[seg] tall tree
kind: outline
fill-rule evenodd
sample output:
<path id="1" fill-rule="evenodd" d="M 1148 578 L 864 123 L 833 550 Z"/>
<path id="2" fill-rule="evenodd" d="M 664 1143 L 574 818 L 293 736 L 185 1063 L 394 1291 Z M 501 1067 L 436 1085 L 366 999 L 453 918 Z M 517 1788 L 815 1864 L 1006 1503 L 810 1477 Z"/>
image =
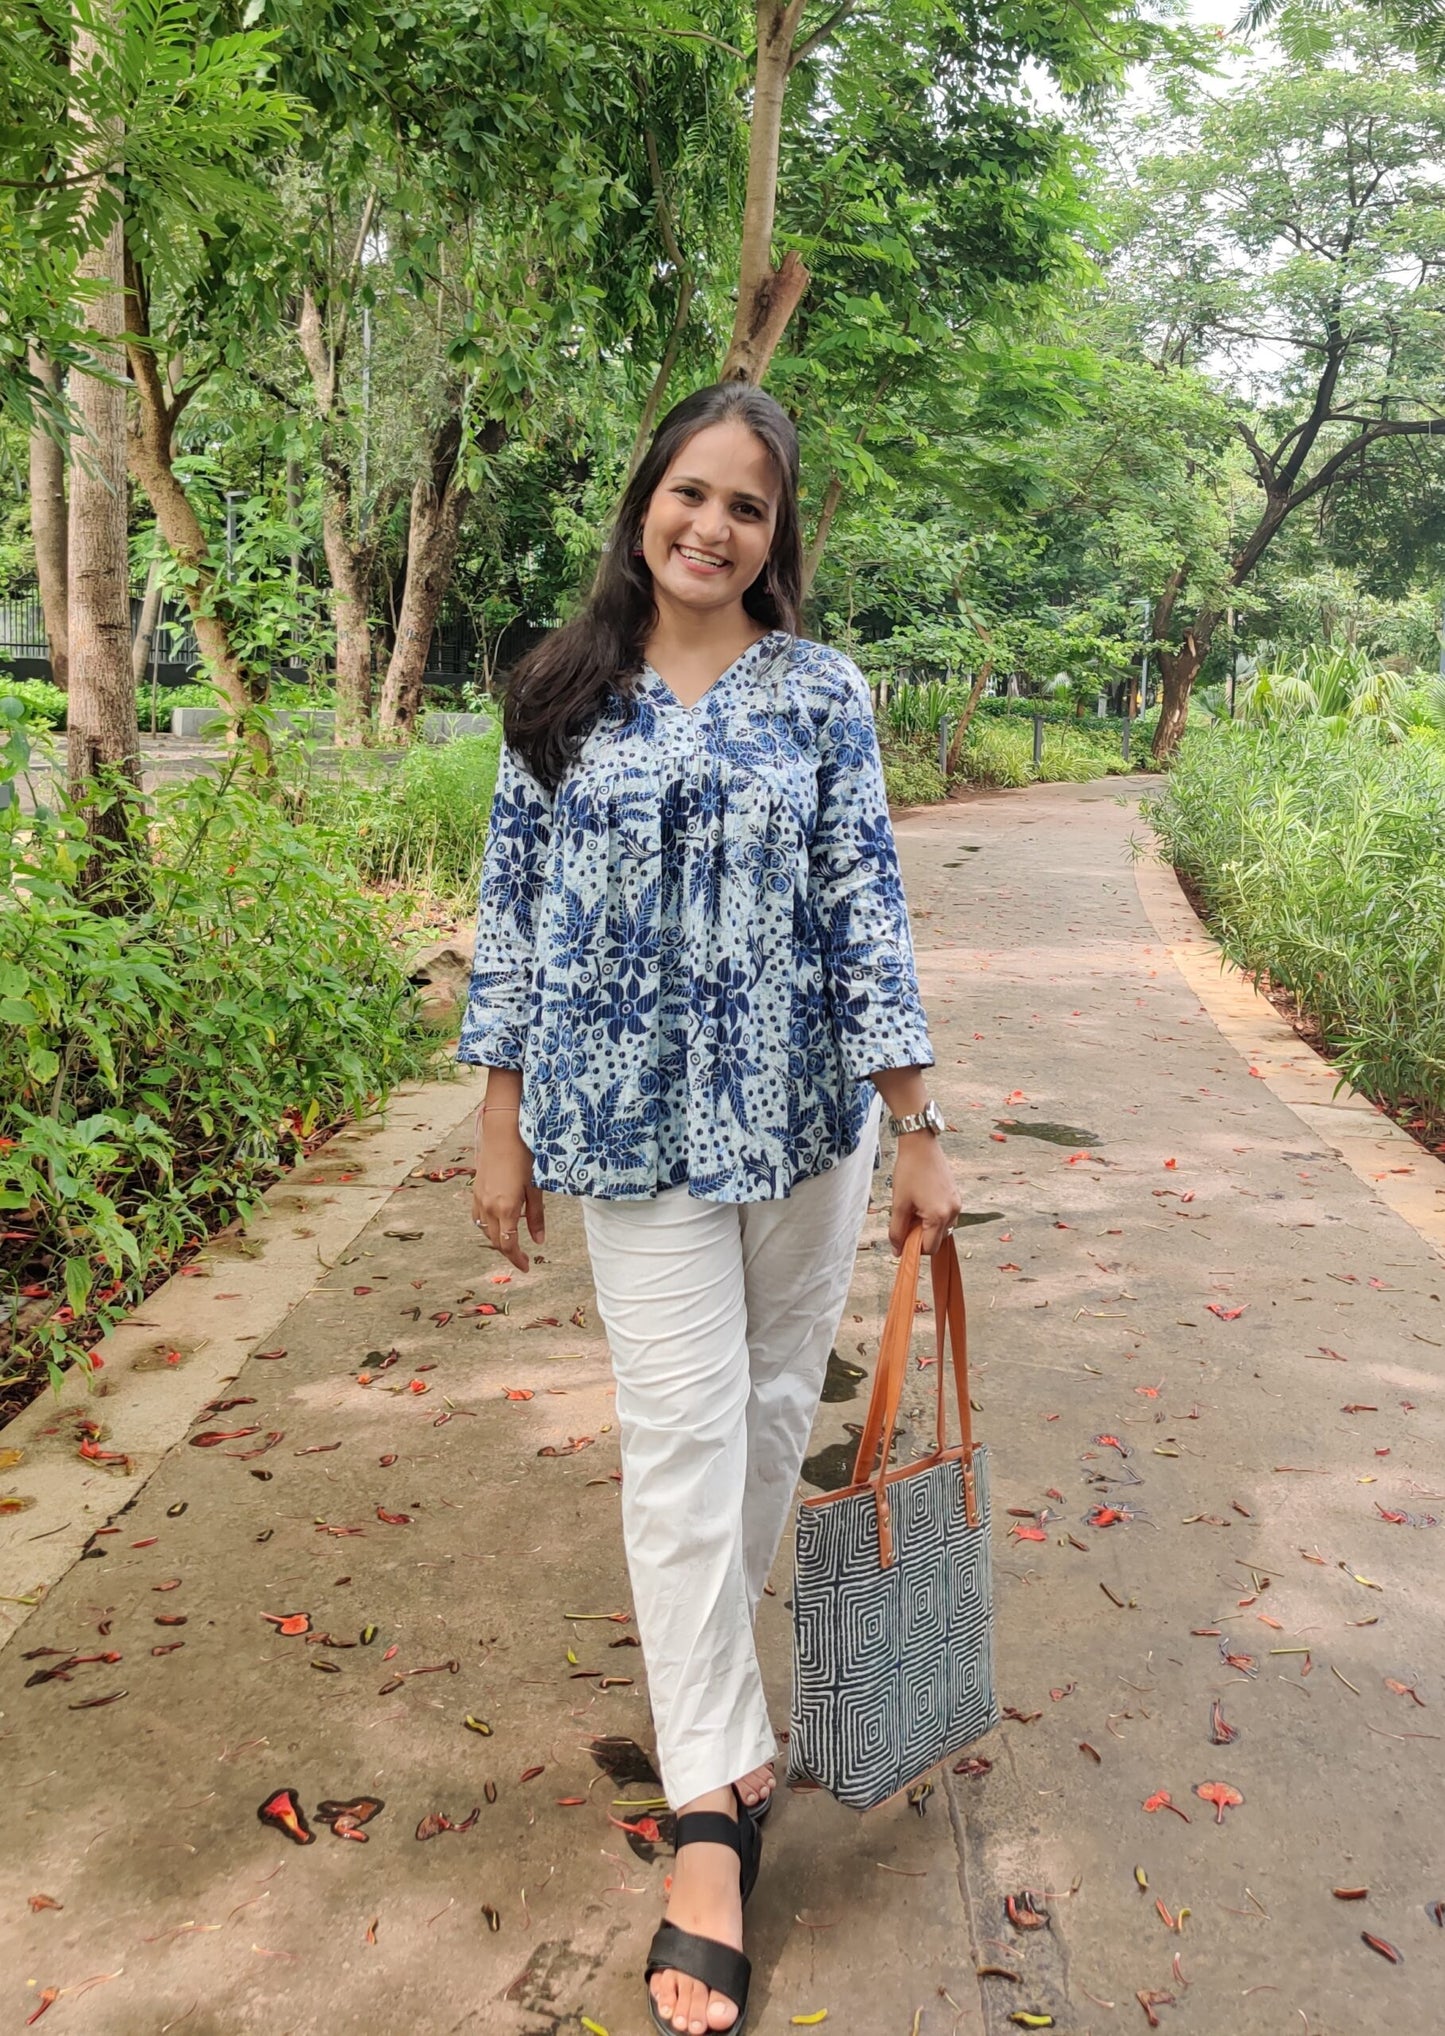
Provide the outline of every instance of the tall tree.
<path id="1" fill-rule="evenodd" d="M 793 244 L 775 261 L 774 241 L 785 198 L 779 196 L 790 130 L 805 143 L 810 124 L 831 119 L 840 87 L 845 97 L 869 94 L 877 69 L 897 80 L 900 54 L 926 92 L 930 67 L 937 66 L 937 95 L 945 109 L 933 124 L 948 128 L 961 79 L 975 102 L 994 88 L 1001 109 L 1008 99 L 1021 108 L 1025 64 L 1044 70 L 1067 92 L 1098 88 L 1120 77 L 1127 63 L 1172 38 L 1145 23 L 1136 0 L 1079 0 L 1079 5 L 1035 7 L 1026 0 L 1003 0 L 984 11 L 959 0 L 826 1 L 820 8 L 804 0 L 757 0 L 749 155 L 732 334 L 721 371 L 723 378 L 761 382 L 812 279 L 807 257 Z M 891 136 L 883 127 L 873 137 L 886 162 L 892 155 Z M 918 110 L 898 103 L 917 126 Z"/>
<path id="2" fill-rule="evenodd" d="M 88 245 L 77 270 L 89 325 L 91 357 L 87 369 L 71 372 L 71 395 L 81 439 L 72 469 L 68 525 L 70 658 L 68 724 L 68 775 L 73 796 L 83 798 L 101 774 L 139 786 L 139 730 L 130 661 L 124 354 L 123 232 L 119 206 L 110 184 L 120 150 L 120 118 L 82 118 L 77 121 L 76 175 L 89 181 L 92 194 Z M 80 79 L 101 69 L 107 46 L 83 18 L 77 22 L 71 48 L 71 68 Z M 117 841 L 126 837 L 127 817 L 122 803 L 92 802 L 89 823 L 93 834 Z"/>
<path id="3" fill-rule="evenodd" d="M 65 443 L 55 426 L 52 415 L 31 425 L 29 436 L 29 473 L 30 515 L 38 589 L 53 681 L 63 691 L 69 683 L 68 516 Z M 61 402 L 61 379 L 57 366 L 38 346 L 29 346 L 30 371 L 57 410 Z"/>
<path id="4" fill-rule="evenodd" d="M 1143 156 L 1133 177 L 1133 223 L 1120 251 L 1118 274 L 1139 308 L 1142 334 L 1160 372 L 1200 365 L 1231 388 L 1231 429 L 1249 461 L 1256 492 L 1211 588 L 1200 588 L 1184 559 L 1157 585 L 1151 628 L 1158 647 L 1164 699 L 1154 752 L 1167 758 L 1185 727 L 1190 692 L 1226 612 L 1288 521 L 1306 506 L 1325 517 L 1334 498 L 1372 477 L 1400 440 L 1445 438 L 1445 368 L 1438 339 L 1445 308 L 1445 219 L 1438 202 L 1438 166 L 1445 154 L 1445 98 L 1373 19 L 1354 9 L 1335 15 L 1304 50 L 1266 61 L 1186 114 L 1173 104 L 1151 128 L 1160 148 Z"/>
<path id="5" fill-rule="evenodd" d="M 314 259 L 300 293 L 296 333 L 309 376 L 320 433 L 320 454 L 323 478 L 322 539 L 331 585 L 335 637 L 336 741 L 353 747 L 370 738 L 373 697 L 373 646 L 371 617 L 376 560 L 386 517 L 402 486 L 398 475 L 388 474 L 378 489 L 368 492 L 364 468 L 357 470 L 355 428 L 344 375 L 357 326 L 362 322 L 360 303 L 364 261 L 376 211 L 375 188 L 363 198 L 359 218 L 342 222 L 343 244 L 330 240 L 329 255 Z M 363 411 L 369 363 L 363 360 Z"/>

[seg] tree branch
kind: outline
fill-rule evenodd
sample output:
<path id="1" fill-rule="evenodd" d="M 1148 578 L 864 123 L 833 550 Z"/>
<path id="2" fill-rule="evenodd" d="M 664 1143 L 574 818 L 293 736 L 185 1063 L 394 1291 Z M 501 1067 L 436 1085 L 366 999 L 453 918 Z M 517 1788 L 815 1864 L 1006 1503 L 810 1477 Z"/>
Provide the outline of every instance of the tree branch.
<path id="1" fill-rule="evenodd" d="M 373 186 L 367 195 L 352 255 L 346 271 L 346 292 L 341 304 L 337 328 L 331 347 L 333 377 L 338 373 L 346 339 L 354 284 L 363 258 L 365 245 L 370 232 L 378 194 Z"/>
<path id="2" fill-rule="evenodd" d="M 252 384 L 293 413 L 299 412 L 300 406 L 297 396 L 290 394 L 268 376 L 249 365 L 245 371 Z"/>
<path id="3" fill-rule="evenodd" d="M 676 238 L 670 207 L 667 199 L 655 134 L 650 127 L 644 130 L 644 144 L 656 203 L 660 236 L 669 259 L 681 277 L 687 267 Z"/>
<path id="4" fill-rule="evenodd" d="M 1445 436 L 1445 418 L 1413 420 L 1379 420 L 1361 432 L 1327 461 L 1316 474 L 1290 497 L 1288 508 L 1293 509 L 1330 486 L 1348 464 L 1371 445 L 1386 438 L 1407 436 L 1418 437 Z"/>
<path id="5" fill-rule="evenodd" d="M 1235 427 L 1252 454 L 1261 483 L 1268 495 L 1275 487 L 1275 468 L 1273 462 L 1262 446 L 1249 425 L 1241 419 L 1234 419 Z"/>
<path id="6" fill-rule="evenodd" d="M 829 39 L 856 10 L 857 0 L 842 0 L 842 2 L 821 26 L 815 30 L 793 49 L 789 58 L 788 68 L 790 72 L 803 62 L 817 48 Z"/>
<path id="7" fill-rule="evenodd" d="M 747 53 L 723 39 L 702 30 L 677 28 L 636 21 L 618 24 L 615 29 L 595 31 L 600 38 L 609 35 L 654 35 L 668 38 L 697 40 L 720 49 L 741 62 L 748 62 Z"/>

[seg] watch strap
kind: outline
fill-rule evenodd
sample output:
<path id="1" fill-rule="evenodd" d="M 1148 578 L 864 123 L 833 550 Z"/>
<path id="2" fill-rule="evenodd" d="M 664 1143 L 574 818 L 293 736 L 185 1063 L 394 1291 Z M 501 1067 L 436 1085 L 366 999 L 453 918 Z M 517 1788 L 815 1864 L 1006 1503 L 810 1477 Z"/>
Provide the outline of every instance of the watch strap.
<path id="1" fill-rule="evenodd" d="M 931 1097 L 922 1111 L 899 1117 L 890 1113 L 888 1121 L 890 1134 L 897 1136 L 929 1129 L 936 1135 L 942 1127 L 941 1114 Z"/>

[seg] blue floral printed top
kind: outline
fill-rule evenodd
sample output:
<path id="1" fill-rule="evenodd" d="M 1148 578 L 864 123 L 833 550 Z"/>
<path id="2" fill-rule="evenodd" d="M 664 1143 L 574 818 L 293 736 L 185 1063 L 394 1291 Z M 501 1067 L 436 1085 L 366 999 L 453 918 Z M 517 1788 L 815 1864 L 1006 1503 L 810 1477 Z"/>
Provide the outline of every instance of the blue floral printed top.
<path id="1" fill-rule="evenodd" d="M 634 701 L 611 700 L 551 797 L 504 744 L 483 867 L 475 963 L 458 1059 L 523 1071 L 520 1129 L 541 1189 L 607 1198 L 644 1198 L 685 1183 L 694 1197 L 737 1204 L 778 1198 L 856 1149 L 873 1097 L 873 1071 L 932 1063 L 869 694 L 859 670 L 837 651 L 775 631 L 754 644 L 689 708 L 646 666 Z"/>

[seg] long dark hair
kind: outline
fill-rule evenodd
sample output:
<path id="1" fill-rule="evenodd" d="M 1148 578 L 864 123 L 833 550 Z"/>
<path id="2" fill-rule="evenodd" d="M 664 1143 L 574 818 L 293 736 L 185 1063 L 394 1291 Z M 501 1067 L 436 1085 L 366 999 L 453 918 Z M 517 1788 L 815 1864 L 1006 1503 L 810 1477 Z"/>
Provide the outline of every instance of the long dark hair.
<path id="1" fill-rule="evenodd" d="M 585 607 L 520 661 L 508 681 L 503 717 L 506 741 L 544 787 L 555 789 L 610 696 L 629 697 L 643 662 L 645 641 L 656 620 L 652 575 L 639 551 L 643 522 L 653 494 L 685 444 L 702 429 L 722 422 L 739 421 L 755 434 L 770 454 L 780 488 L 773 542 L 764 569 L 742 597 L 745 611 L 767 627 L 796 632 L 802 589 L 803 552 L 798 502 L 799 454 L 796 428 L 778 403 L 751 384 L 734 381 L 707 387 L 685 398 L 665 415 L 619 503 L 604 554 Z"/>

